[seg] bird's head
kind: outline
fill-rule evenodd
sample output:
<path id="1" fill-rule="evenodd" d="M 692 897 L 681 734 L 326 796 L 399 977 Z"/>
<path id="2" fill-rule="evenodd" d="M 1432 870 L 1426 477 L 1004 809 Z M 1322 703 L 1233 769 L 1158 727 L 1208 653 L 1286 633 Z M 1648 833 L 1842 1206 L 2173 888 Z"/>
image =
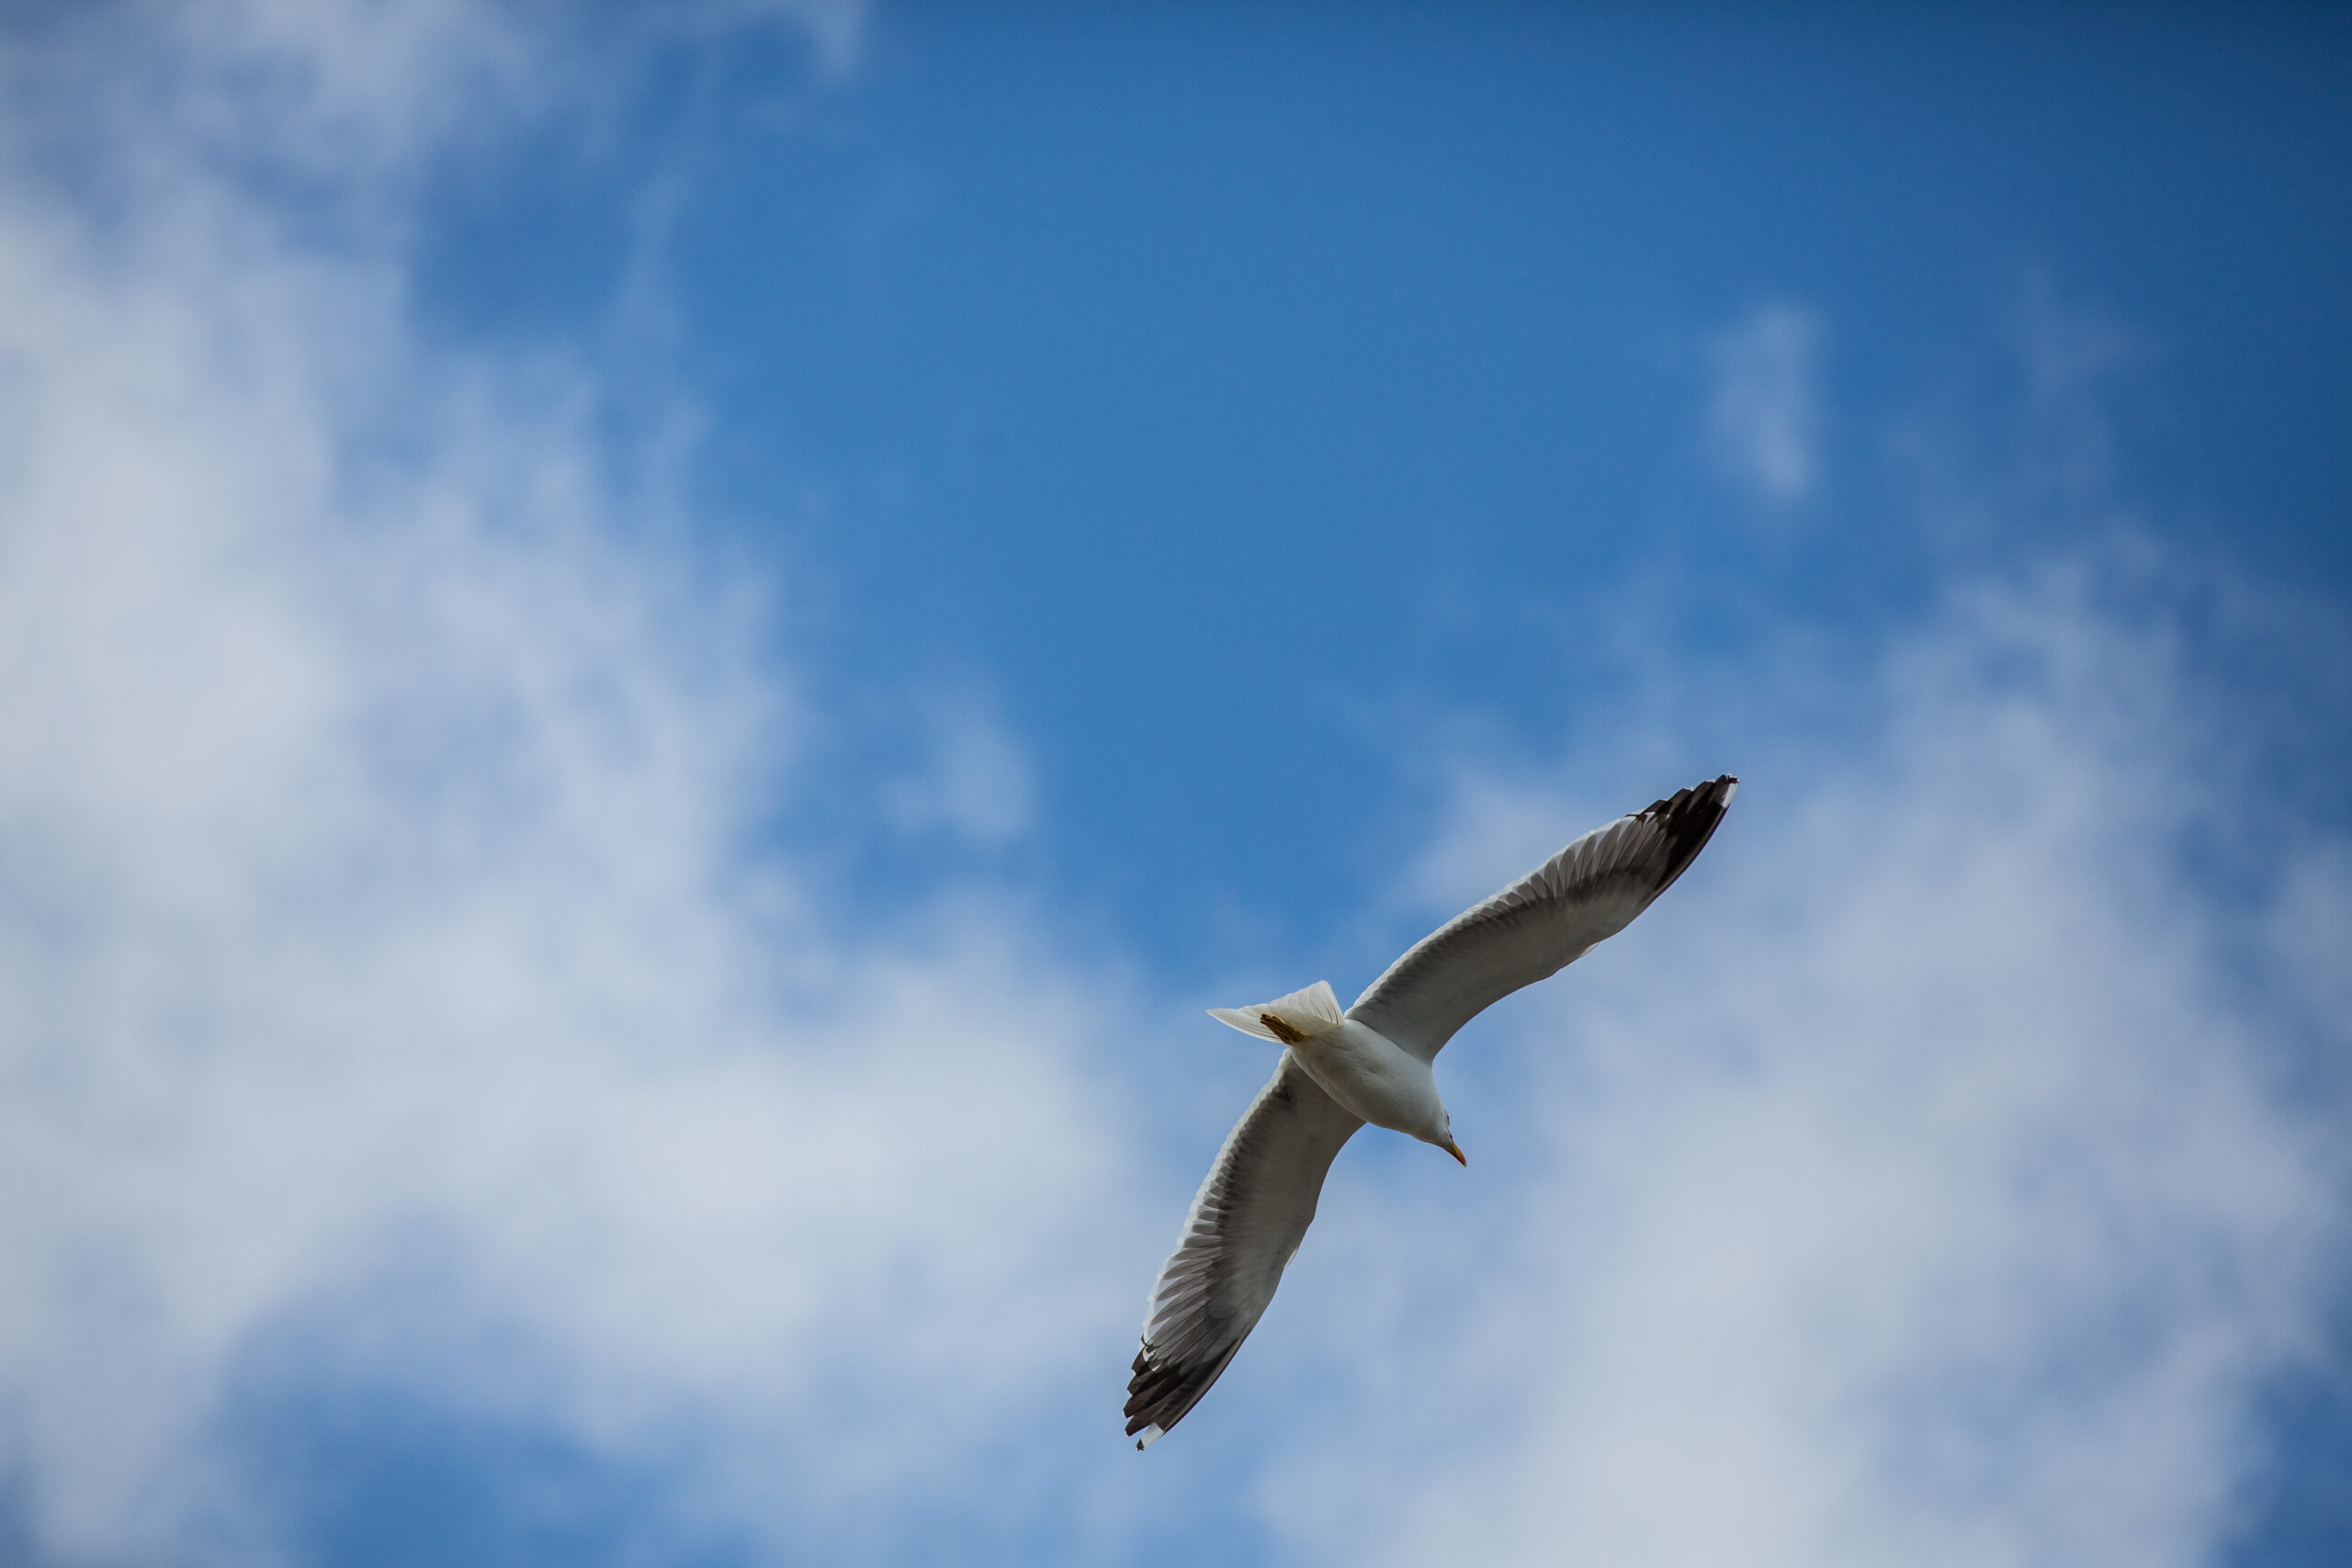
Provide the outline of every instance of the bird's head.
<path id="1" fill-rule="evenodd" d="M 1466 1168 L 1466 1158 L 1458 1145 L 1451 1130 L 1450 1114 L 1441 1109 L 1435 1134 L 1422 1134 L 1423 1139 L 1451 1155 Z"/>

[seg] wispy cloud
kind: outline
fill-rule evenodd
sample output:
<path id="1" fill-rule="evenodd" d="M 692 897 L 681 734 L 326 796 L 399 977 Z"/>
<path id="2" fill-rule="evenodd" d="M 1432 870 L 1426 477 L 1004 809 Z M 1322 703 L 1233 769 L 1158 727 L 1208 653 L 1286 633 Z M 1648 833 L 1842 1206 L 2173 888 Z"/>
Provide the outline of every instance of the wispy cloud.
<path id="1" fill-rule="evenodd" d="M 1512 1186 L 1477 1218 L 1441 1213 L 1344 1187 L 1324 1202 L 1332 1256 L 1295 1271 L 1324 1297 L 1292 1306 L 1356 1318 L 1401 1359 L 1369 1382 L 1397 1427 L 1442 1435 L 1397 1470 L 1333 1447 L 1298 1463 L 1282 1506 L 1302 1540 L 1375 1561 L 2199 1563 L 2230 1525 L 2233 1486 L 2261 1457 L 2244 1434 L 2258 1390 L 2312 1348 L 2339 1234 L 2344 1172 L 2326 1132 L 2335 1109 L 2279 1098 L 2279 1073 L 2335 982 L 2308 964 L 2309 931 L 2341 925 L 2346 849 L 2312 822 L 2287 819 L 2230 877 L 2266 889 L 2254 908 L 2219 894 L 2188 846 L 2227 840 L 2256 780 L 2228 763 L 2248 738 L 2186 670 L 2177 626 L 2198 612 L 2135 581 L 2134 551 L 2098 548 L 2043 571 L 1956 590 L 1932 623 L 1896 642 L 1860 692 L 1869 739 L 1829 754 L 1776 733 L 1815 673 L 1802 665 L 1673 678 L 1664 711 L 1718 713 L 1714 744 L 1656 788 L 1729 766 L 1747 783 L 1709 854 L 1643 922 L 1461 1049 L 1515 1052 L 1505 1085 L 1485 1078 L 1486 1117 L 1542 1147 L 1541 1158 L 1487 1174 Z M 1422 880 L 1454 893 L 1493 885 L 1499 853 L 1537 817 L 1582 823 L 1641 798 L 1596 780 L 1613 761 L 1563 768 L 1575 794 L 1471 773 Z M 2236 978 L 2252 944 L 2267 975 L 2304 977 L 2250 988 Z M 1456 1095 L 1455 1122 L 1470 1138 L 1483 1117 Z"/>
<path id="2" fill-rule="evenodd" d="M 0 1254 L 11 1287 L 0 1318 L 0 1466 L 22 1478 L 35 1543 L 60 1557 L 156 1558 L 187 1551 L 197 1521 L 234 1557 L 266 1551 L 273 1524 L 220 1460 L 220 1410 L 242 1365 L 277 1361 L 559 1430 L 621 1461 L 667 1453 L 681 1431 L 730 1435 L 704 1501 L 743 1527 L 799 1531 L 979 1485 L 981 1468 L 922 1465 L 942 1447 L 984 1451 L 1012 1413 L 1055 1394 L 1092 1325 L 1129 1314 L 1078 1245 L 1124 1213 L 1118 1111 L 1084 1061 L 1105 982 L 1079 979 L 977 894 L 923 921 L 919 935 L 844 942 L 786 859 L 745 851 L 813 716 L 764 655 L 756 606 L 713 586 L 662 525 L 667 496 L 621 477 L 593 427 L 599 389 L 578 373 L 422 350 L 403 327 L 397 263 L 376 252 L 310 244 L 163 112 L 134 150 L 165 201 L 94 216 L 20 175 L 0 187 L 0 340 L 13 435 L 0 483 Z M 376 109 L 335 85 L 357 41 L 309 17 L 238 12 L 295 74 L 373 126 Z M 999 828 L 1010 806 L 972 785 L 955 807 Z M 182 66 L 234 73 L 247 41 Z"/>
<path id="3" fill-rule="evenodd" d="M 951 832 L 984 845 L 1001 843 L 1023 832 L 1031 824 L 1035 789 L 1029 760 L 994 715 L 992 704 L 969 690 L 937 694 L 924 706 L 920 764 L 884 789 L 884 801 L 894 825 L 908 833 Z"/>
<path id="4" fill-rule="evenodd" d="M 1765 305 L 1710 341 L 1706 355 L 1711 382 L 1707 410 L 1707 436 L 1711 453 L 1724 473 L 1771 503 L 1787 504 L 1802 499 L 1815 488 L 1818 468 L 1819 412 L 1815 361 L 1823 333 L 1817 316 L 1802 307 L 1785 302 Z"/>

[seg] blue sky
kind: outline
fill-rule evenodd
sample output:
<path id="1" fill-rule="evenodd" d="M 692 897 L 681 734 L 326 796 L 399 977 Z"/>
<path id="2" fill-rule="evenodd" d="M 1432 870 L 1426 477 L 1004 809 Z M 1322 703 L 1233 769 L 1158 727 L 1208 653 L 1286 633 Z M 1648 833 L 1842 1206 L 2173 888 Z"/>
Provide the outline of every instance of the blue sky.
<path id="1" fill-rule="evenodd" d="M 1559 1562 L 2321 1563 L 2352 1547 L 2351 1110 L 2352 735 L 2351 26 L 2300 8 L 2209 13 L 1338 7 L 517 6 L 218 4 L 44 13 L 0 28 L 0 1546 L 25 1562 Z M 1469 1169 L 1393 1138 L 1351 1146 L 1276 1306 L 1215 1394 L 1146 1457 L 1115 1418 L 1145 1292 L 1213 1149 L 1271 1063 L 1199 1012 L 1326 978 L 1350 996 L 1417 934 L 1593 824 L 1719 771 L 1746 782 L 1705 859 L 1626 935 L 1467 1031 L 1440 1066 Z"/>

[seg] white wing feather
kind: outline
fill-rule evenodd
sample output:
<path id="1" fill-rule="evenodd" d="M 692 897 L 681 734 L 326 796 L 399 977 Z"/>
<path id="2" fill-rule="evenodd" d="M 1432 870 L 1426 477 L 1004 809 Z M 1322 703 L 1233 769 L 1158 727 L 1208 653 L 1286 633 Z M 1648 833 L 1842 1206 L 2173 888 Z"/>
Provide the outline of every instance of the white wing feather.
<path id="1" fill-rule="evenodd" d="M 1321 1186 L 1339 1148 L 1364 1123 L 1329 1097 L 1287 1049 L 1279 1066 L 1227 1140 L 1192 1206 L 1177 1249 L 1163 1267 L 1152 1294 L 1125 1408 L 1127 1433 L 1144 1448 L 1174 1425 L 1215 1382 L 1262 1314 L 1316 1212 Z"/>
<path id="2" fill-rule="evenodd" d="M 1447 923 L 1407 952 L 1361 995 L 1347 1014 L 1423 1060 L 1431 1060 L 1464 1022 L 1504 996 L 1555 973 L 1632 921 L 1682 873 L 1713 834 L 1736 790 L 1737 779 L 1724 776 L 1672 795 L 1579 838 L 1533 872 Z"/>

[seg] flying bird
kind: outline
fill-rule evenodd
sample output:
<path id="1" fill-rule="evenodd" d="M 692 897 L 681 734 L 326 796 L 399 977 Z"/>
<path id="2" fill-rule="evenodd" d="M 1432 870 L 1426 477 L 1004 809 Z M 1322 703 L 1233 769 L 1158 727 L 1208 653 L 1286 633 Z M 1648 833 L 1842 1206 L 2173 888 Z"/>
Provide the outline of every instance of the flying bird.
<path id="1" fill-rule="evenodd" d="M 1209 1010 L 1222 1022 L 1284 1047 L 1278 1067 L 1225 1142 L 1189 1212 L 1177 1248 L 1161 1270 L 1150 1297 L 1125 1410 L 1126 1432 L 1142 1450 L 1175 1426 L 1217 1381 L 1262 1314 L 1314 1215 L 1326 1174 L 1341 1146 L 1367 1122 L 1440 1147 L 1466 1166 L 1432 1076 L 1433 1058 L 1464 1024 L 1502 997 L 1552 975 L 1627 925 L 1679 876 L 1707 842 L 1724 814 L 1738 781 L 1727 774 L 1678 793 L 1576 840 L 1536 870 L 1443 925 L 1400 957 L 1343 1012 L 1325 981 L 1254 1008 Z"/>

